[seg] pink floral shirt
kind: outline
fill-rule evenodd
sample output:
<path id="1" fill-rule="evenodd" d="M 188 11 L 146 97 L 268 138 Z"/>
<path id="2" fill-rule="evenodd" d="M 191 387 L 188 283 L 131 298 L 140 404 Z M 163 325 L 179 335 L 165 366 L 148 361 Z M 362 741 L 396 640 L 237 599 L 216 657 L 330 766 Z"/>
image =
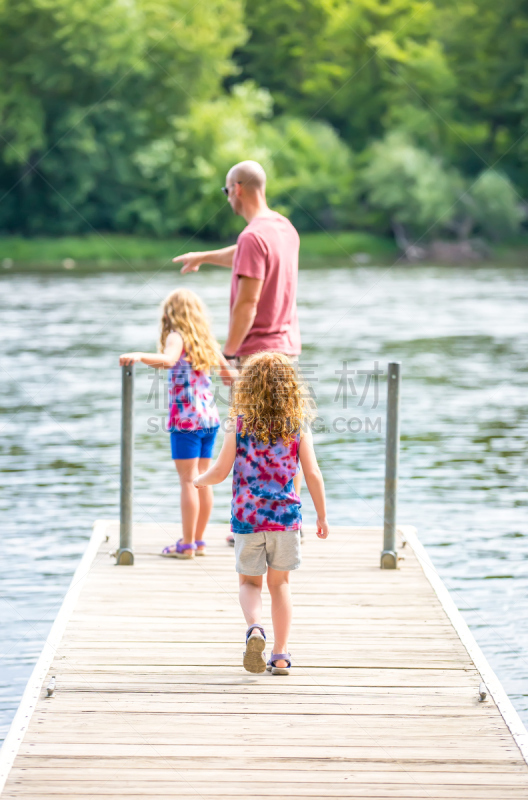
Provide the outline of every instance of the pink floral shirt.
<path id="1" fill-rule="evenodd" d="M 186 359 L 185 349 L 183 350 L 179 359 L 169 371 L 169 416 L 168 425 L 171 430 L 194 430 L 217 427 L 220 423 L 219 415 L 212 391 L 212 382 L 210 377 L 207 373 L 193 369 L 191 364 Z"/>

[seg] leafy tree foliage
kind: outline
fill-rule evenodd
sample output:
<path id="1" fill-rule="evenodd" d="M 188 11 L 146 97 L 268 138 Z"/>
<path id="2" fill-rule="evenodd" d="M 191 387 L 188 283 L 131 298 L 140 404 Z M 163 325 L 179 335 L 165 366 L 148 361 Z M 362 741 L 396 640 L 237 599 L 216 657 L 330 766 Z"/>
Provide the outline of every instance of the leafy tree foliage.
<path id="1" fill-rule="evenodd" d="M 350 198 L 353 177 L 351 152 L 327 123 L 310 123 L 303 119 L 285 118 L 271 121 L 272 100 L 268 92 L 247 81 L 233 87 L 232 91 L 208 102 L 192 103 L 187 115 L 172 119 L 172 129 L 166 137 L 152 142 L 134 156 L 143 180 L 155 191 L 136 199 L 122 209 L 121 220 L 128 227 L 147 232 L 168 233 L 182 230 L 190 234 L 230 236 L 240 230 L 240 222 L 234 218 L 220 191 L 229 168 L 240 159 L 253 158 L 263 164 L 268 176 L 268 197 L 273 206 L 287 214 L 302 230 L 332 224 Z"/>
<path id="2" fill-rule="evenodd" d="M 507 177 L 493 170 L 485 170 L 471 187 L 470 192 L 472 217 L 482 233 L 496 240 L 517 234 L 523 217 L 523 211 L 519 204 L 519 198 L 517 193 Z"/>
<path id="3" fill-rule="evenodd" d="M 475 181 L 465 181 L 457 170 L 446 168 L 440 159 L 412 144 L 407 137 L 396 131 L 372 146 L 369 161 L 362 174 L 362 181 L 371 206 L 382 211 L 395 231 L 400 229 L 422 239 L 440 232 L 466 237 L 476 230 L 497 240 L 517 233 L 522 217 L 518 194 L 507 177 L 492 170 L 484 170 Z"/>
<path id="4" fill-rule="evenodd" d="M 185 112 L 193 101 L 209 97 L 232 69 L 230 53 L 244 39 L 241 0 L 208 0 L 207 5 L 187 0 L 0 0 L 0 112 L 2 120 L 1 180 L 8 193 L 0 205 L 0 227 L 25 231 L 72 232 L 91 228 L 117 228 L 119 209 L 150 189 L 142 180 L 133 159 L 138 148 L 169 131 L 172 117 Z"/>
<path id="5" fill-rule="evenodd" d="M 449 106 L 449 97 L 454 81 L 441 44 L 435 36 L 435 6 L 423 0 L 335 0 L 331 4 L 325 0 L 268 0 L 264 3 L 248 4 L 245 18 L 251 33 L 247 43 L 236 52 L 244 75 L 271 89 L 278 111 L 320 117 L 329 120 L 356 151 L 363 149 L 372 138 L 378 137 L 397 123 L 407 120 L 411 110 L 421 131 L 426 135 L 437 134 L 427 114 L 431 105 Z M 279 69 L 275 69 L 276 42 L 279 55 Z"/>
<path id="6" fill-rule="evenodd" d="M 300 118 L 282 116 L 261 128 L 261 137 L 269 152 L 270 192 L 275 207 L 287 215 L 300 230 L 316 230 L 349 227 L 353 224 L 352 209 L 356 194 L 352 153 L 329 124 L 322 121 L 312 121 Z"/>
<path id="7" fill-rule="evenodd" d="M 445 168 L 440 159 L 413 145 L 406 137 L 399 133 L 392 133 L 384 140 L 373 145 L 370 161 L 362 174 L 370 204 L 386 212 L 392 225 L 400 224 L 416 235 L 447 228 L 453 217 L 458 200 L 463 191 L 461 178 L 458 174 Z"/>
<path id="8" fill-rule="evenodd" d="M 95 229 L 165 235 L 174 232 L 229 237 L 241 227 L 218 194 L 228 168 L 243 157 L 263 161 L 269 174 L 270 199 L 302 230 L 360 226 L 382 232 L 401 225 L 416 238 L 439 232 L 460 237 L 474 231 L 499 239 L 518 230 L 523 196 L 528 192 L 528 14 L 518 0 L 275 0 L 210 0 L 206 3 L 191 0 L 0 0 L 0 230 L 30 234 L 65 234 Z"/>

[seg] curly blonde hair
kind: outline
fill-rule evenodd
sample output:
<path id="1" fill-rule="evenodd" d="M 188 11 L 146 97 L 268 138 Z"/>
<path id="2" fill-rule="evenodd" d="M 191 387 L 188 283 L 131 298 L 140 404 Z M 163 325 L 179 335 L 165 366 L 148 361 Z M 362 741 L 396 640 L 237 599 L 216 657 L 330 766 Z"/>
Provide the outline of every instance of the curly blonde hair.
<path id="1" fill-rule="evenodd" d="M 250 356 L 244 365 L 241 375 L 236 381 L 232 405 L 228 414 L 232 419 L 242 415 L 242 436 L 251 433 L 260 441 L 275 444 L 279 436 L 288 444 L 301 429 L 304 423 L 313 417 L 314 405 L 303 382 L 299 377 L 289 358 L 281 353 L 263 352 Z"/>
<path id="2" fill-rule="evenodd" d="M 196 293 L 188 289 L 179 288 L 172 292 L 163 302 L 161 308 L 161 315 L 160 336 L 158 348 L 159 352 L 164 352 L 167 336 L 172 332 L 178 332 L 182 337 L 187 361 L 191 363 L 193 369 L 200 371 L 209 371 L 211 367 L 219 363 L 220 346 L 212 334 L 205 305 Z"/>

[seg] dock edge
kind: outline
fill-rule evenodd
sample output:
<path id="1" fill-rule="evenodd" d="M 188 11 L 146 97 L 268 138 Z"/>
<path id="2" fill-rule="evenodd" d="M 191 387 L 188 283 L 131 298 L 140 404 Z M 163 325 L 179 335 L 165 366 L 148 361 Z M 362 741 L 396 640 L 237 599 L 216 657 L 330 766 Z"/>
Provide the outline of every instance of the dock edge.
<path id="1" fill-rule="evenodd" d="M 96 520 L 87 547 L 75 571 L 62 603 L 23 693 L 18 707 L 0 751 L 0 795 L 3 790 L 7 779 L 16 757 L 28 725 L 40 696 L 42 686 L 56 652 L 56 647 L 60 642 L 90 568 L 105 537 L 108 525 L 115 520 Z"/>
<path id="2" fill-rule="evenodd" d="M 398 525 L 398 531 L 406 542 L 410 545 L 450 621 L 475 665 L 495 702 L 524 759 L 528 765 L 528 732 L 511 701 L 491 667 L 458 608 L 431 561 L 413 526 Z"/>

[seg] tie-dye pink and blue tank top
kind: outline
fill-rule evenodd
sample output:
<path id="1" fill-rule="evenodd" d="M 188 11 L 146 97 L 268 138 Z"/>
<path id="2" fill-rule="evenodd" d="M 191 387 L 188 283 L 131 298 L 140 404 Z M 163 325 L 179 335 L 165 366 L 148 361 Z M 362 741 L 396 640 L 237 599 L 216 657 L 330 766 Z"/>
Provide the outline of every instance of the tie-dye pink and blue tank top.
<path id="1" fill-rule="evenodd" d="M 265 444 L 251 434 L 242 435 L 242 417 L 238 416 L 236 427 L 236 453 L 233 470 L 233 491 L 231 525 L 231 531 L 238 533 L 251 533 L 261 531 L 288 531 L 300 529 L 302 520 L 301 513 L 301 501 L 294 489 L 293 478 L 299 471 L 299 432 L 288 445 L 280 437 L 274 444 Z"/>
<path id="2" fill-rule="evenodd" d="M 174 366 L 169 369 L 168 385 L 169 395 L 169 412 L 168 427 L 172 430 L 194 430 L 217 427 L 220 423 L 218 410 L 216 405 L 211 387 L 212 383 L 210 376 L 202 371 L 194 370 L 185 357 L 185 351 L 182 351 L 181 356 Z"/>

